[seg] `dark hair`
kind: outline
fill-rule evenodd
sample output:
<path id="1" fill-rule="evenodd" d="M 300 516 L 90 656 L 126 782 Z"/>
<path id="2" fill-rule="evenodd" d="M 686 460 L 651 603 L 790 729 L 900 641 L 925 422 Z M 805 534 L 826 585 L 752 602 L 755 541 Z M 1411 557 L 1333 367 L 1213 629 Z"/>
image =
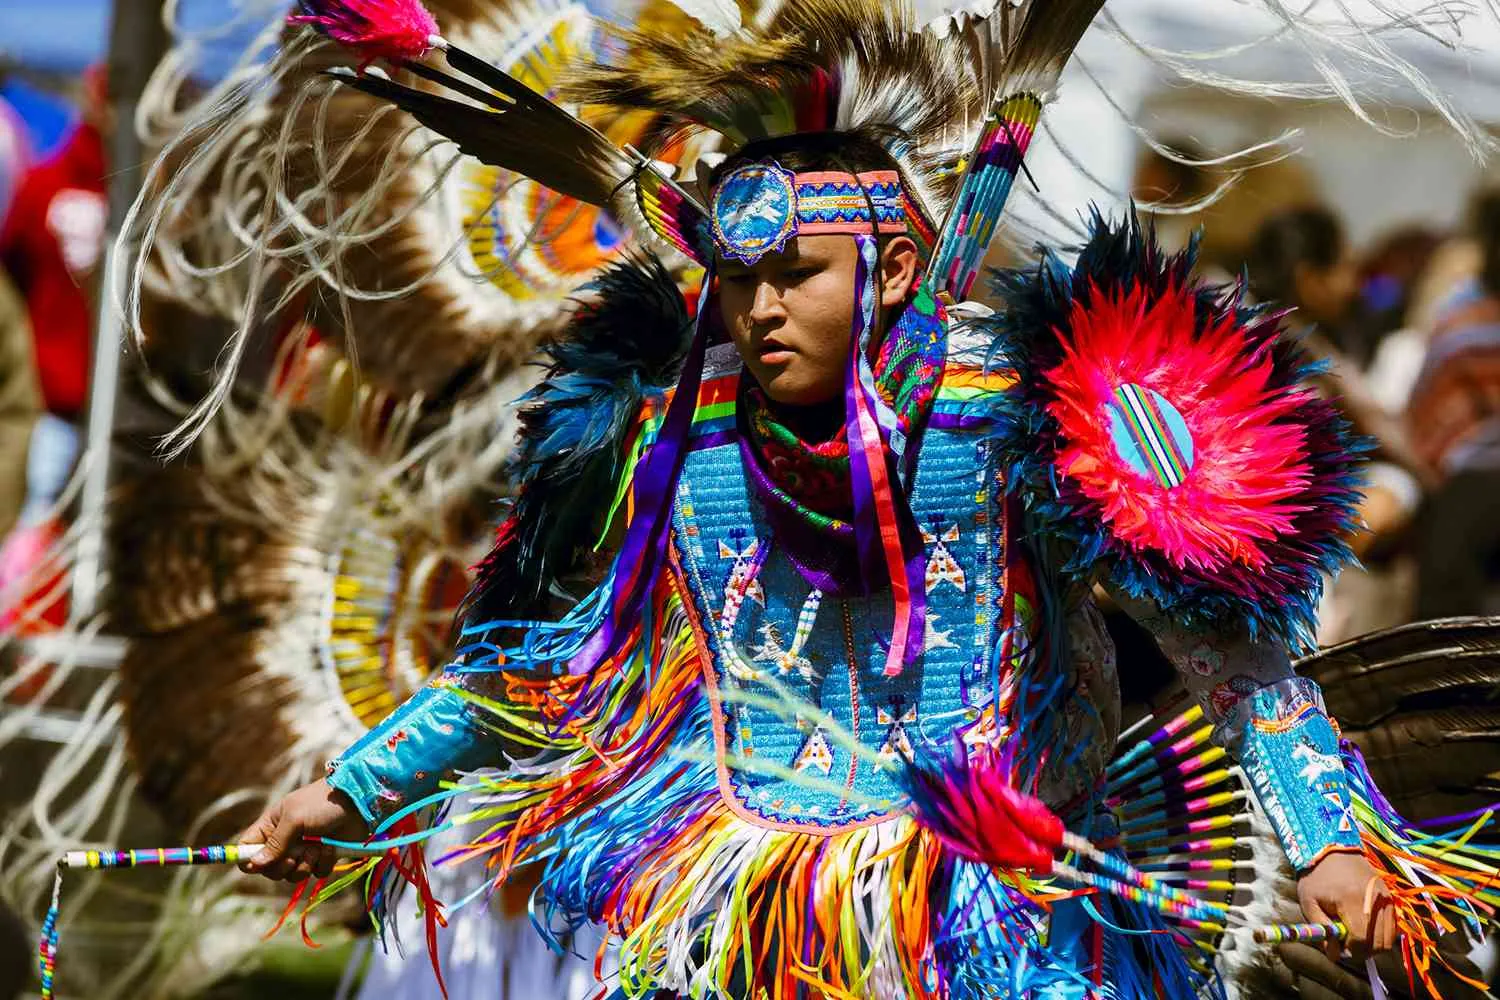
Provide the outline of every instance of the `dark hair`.
<path id="1" fill-rule="evenodd" d="M 1345 240 L 1342 226 L 1334 214 L 1325 208 L 1311 207 L 1289 211 L 1273 216 L 1262 224 L 1252 243 L 1247 264 L 1251 288 L 1258 299 L 1296 305 L 1296 274 L 1301 265 L 1327 270 L 1337 264 L 1344 250 Z"/>
<path id="2" fill-rule="evenodd" d="M 1148 147 L 1137 161 L 1135 198 L 1142 201 L 1184 203 L 1196 201 L 1211 189 L 1213 180 L 1209 168 L 1200 165 L 1200 161 L 1209 159 L 1209 153 L 1192 138 L 1180 137 L 1159 142 L 1156 148 Z M 1158 172 L 1166 187 L 1141 187 L 1149 172 Z"/>
<path id="3" fill-rule="evenodd" d="M 1500 296 L 1500 186 L 1483 192 L 1475 198 L 1471 212 L 1473 229 L 1480 245 L 1482 256 L 1480 275 L 1481 282 L 1488 294 Z"/>

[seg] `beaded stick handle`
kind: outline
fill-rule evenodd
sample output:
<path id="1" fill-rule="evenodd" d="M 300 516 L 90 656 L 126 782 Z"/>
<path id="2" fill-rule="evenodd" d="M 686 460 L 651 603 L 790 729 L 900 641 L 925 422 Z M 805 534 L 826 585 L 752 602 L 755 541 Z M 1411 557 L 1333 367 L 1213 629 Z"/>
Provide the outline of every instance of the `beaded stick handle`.
<path id="1" fill-rule="evenodd" d="M 38 964 L 41 983 L 40 1000 L 53 1000 L 59 932 L 57 925 L 59 914 L 63 871 L 71 869 L 100 870 L 118 868 L 190 866 L 210 864 L 236 864 L 257 854 L 264 844 L 236 844 L 193 848 L 187 847 L 115 851 L 84 850 L 67 852 L 59 858 L 50 904 L 44 918 L 38 952 Z"/>
<path id="2" fill-rule="evenodd" d="M 67 852 L 57 861 L 60 869 L 100 869 L 146 867 L 168 867 L 210 864 L 237 864 L 242 860 L 253 857 L 265 845 L 257 844 L 233 844 L 204 847 L 157 848 L 122 851 L 104 851 L 84 850 Z"/>
<path id="3" fill-rule="evenodd" d="M 1255 928 L 1253 935 L 1254 941 L 1259 944 L 1274 944 L 1286 942 L 1312 942 L 1346 938 L 1348 934 L 1347 926 L 1340 922 L 1326 924 L 1310 923 L 1295 923 L 1268 925 Z"/>

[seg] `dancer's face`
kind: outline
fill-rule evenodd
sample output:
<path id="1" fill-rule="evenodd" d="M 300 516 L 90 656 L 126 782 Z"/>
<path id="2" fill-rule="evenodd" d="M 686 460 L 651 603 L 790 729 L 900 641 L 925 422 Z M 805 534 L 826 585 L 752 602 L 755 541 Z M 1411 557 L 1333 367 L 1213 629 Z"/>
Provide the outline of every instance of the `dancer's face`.
<path id="1" fill-rule="evenodd" d="M 718 303 L 724 325 L 752 376 L 774 402 L 802 407 L 829 402 L 841 395 L 850 352 L 858 249 L 854 238 L 841 235 L 796 237 L 782 253 L 767 255 L 752 266 L 728 259 L 720 261 Z M 916 275 L 917 246 L 905 236 L 888 240 L 881 254 L 878 277 L 881 308 L 888 311 L 906 301 Z"/>

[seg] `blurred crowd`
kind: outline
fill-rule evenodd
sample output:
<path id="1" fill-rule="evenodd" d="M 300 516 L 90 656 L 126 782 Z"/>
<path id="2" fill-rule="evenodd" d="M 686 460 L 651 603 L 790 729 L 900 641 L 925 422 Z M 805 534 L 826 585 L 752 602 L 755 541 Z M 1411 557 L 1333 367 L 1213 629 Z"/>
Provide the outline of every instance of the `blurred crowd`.
<path id="1" fill-rule="evenodd" d="M 1179 247 L 1202 230 L 1201 268 L 1225 281 L 1245 280 L 1254 299 L 1288 308 L 1287 325 L 1327 367 L 1321 382 L 1370 445 L 1369 481 L 1362 513 L 1368 530 L 1352 541 L 1363 566 L 1342 575 L 1324 601 L 1320 639 L 1325 645 L 1381 627 L 1437 617 L 1500 613 L 1500 184 L 1473 191 L 1466 218 L 1455 228 L 1410 224 L 1358 247 L 1347 238 L 1345 222 L 1325 204 L 1294 160 L 1257 168 L 1221 192 L 1215 175 L 1194 164 L 1204 156 L 1189 142 L 1177 142 L 1145 154 L 1137 172 L 1133 197 L 1148 210 L 1155 206 L 1158 231 Z"/>
<path id="2" fill-rule="evenodd" d="M 16 110 L 0 97 L 0 539 L 0 589 L 21 578 L 63 530 L 55 508 L 78 458 L 91 368 L 91 338 L 108 217 L 105 153 L 108 107 L 102 67 L 85 72 L 74 95 L 75 119 L 52 148 L 39 152 Z M 0 619 L 0 628 L 12 623 L 17 609 L 9 608 Z M 61 625 L 62 605 L 48 616 L 49 624 Z"/>

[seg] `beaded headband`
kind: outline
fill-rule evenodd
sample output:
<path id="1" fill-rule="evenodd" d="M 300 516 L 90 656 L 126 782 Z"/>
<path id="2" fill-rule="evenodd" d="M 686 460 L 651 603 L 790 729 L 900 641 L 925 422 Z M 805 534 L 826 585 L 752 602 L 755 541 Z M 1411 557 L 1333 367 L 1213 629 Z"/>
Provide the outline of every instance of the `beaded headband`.
<path id="1" fill-rule="evenodd" d="M 780 252 L 792 238 L 801 235 L 907 233 L 908 215 L 899 173 L 893 170 L 873 171 L 856 174 L 839 171 L 820 171 L 794 174 L 773 162 L 758 162 L 739 166 L 720 180 L 713 194 L 709 216 L 713 241 L 721 256 L 752 265 L 768 254 Z"/>

